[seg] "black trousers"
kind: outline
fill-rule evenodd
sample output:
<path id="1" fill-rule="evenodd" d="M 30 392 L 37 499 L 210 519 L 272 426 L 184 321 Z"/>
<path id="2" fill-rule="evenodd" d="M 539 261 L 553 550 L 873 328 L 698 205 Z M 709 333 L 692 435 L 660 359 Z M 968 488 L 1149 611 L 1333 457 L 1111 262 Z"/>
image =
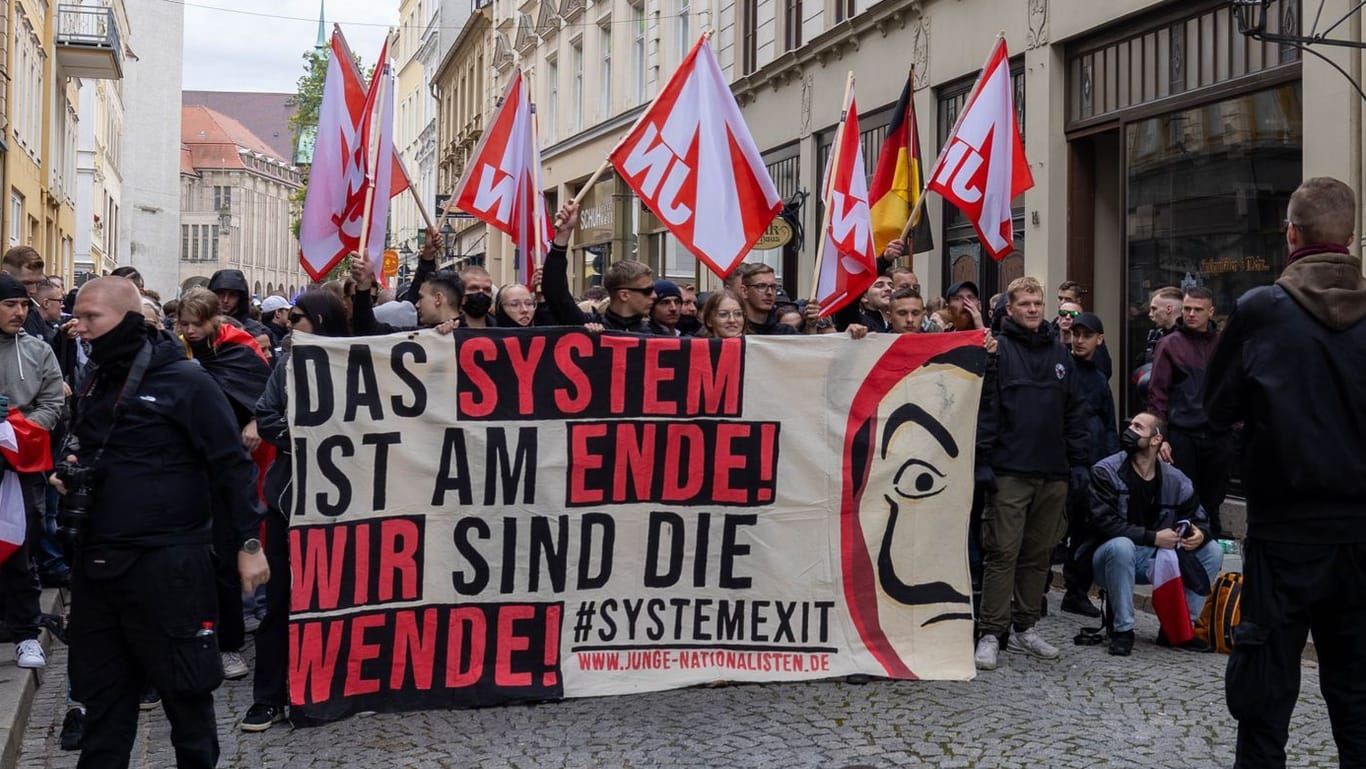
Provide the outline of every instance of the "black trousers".
<path id="1" fill-rule="evenodd" d="M 1084 490 L 1070 490 L 1068 497 L 1068 519 L 1066 539 L 1066 554 L 1063 560 L 1064 583 L 1067 593 L 1086 597 L 1094 580 L 1094 569 L 1092 561 L 1094 538 L 1089 523 L 1089 493 Z"/>
<path id="2" fill-rule="evenodd" d="M 1241 601 L 1241 621 L 1235 632 L 1235 645 L 1227 667 L 1226 689 L 1229 711 L 1238 722 L 1236 769 L 1285 768 L 1289 724 L 1300 690 L 1301 655 L 1308 635 L 1312 631 L 1320 668 L 1320 684 L 1343 769 L 1366 767 L 1366 544 L 1306 545 L 1247 540 L 1244 551 L 1244 583 Z"/>
<path id="3" fill-rule="evenodd" d="M 1212 532 L 1216 537 L 1222 536 L 1223 532 L 1220 516 L 1220 508 L 1227 495 L 1230 474 L 1233 470 L 1235 459 L 1235 445 L 1231 434 L 1171 427 L 1167 439 L 1171 447 L 1173 464 L 1191 479 L 1200 502 L 1210 520 Z"/>
<path id="4" fill-rule="evenodd" d="M 272 577 L 266 587 L 266 614 L 255 635 L 256 657 L 253 684 L 254 703 L 282 707 L 287 704 L 288 629 L 291 577 L 287 520 L 282 513 L 271 508 L 266 515 L 266 530 L 263 545 Z"/>
<path id="5" fill-rule="evenodd" d="M 69 632 L 71 697 L 87 708 L 78 769 L 123 769 L 128 766 L 138 724 L 139 700 L 147 683 L 156 687 L 172 729 L 171 736 L 179 769 L 213 769 L 220 755 L 212 693 L 223 677 L 215 642 L 195 634 L 216 624 L 216 604 L 212 558 L 208 545 L 113 551 L 85 547 L 74 564 Z"/>
<path id="6" fill-rule="evenodd" d="M 16 642 L 39 638 L 40 601 L 41 589 L 36 573 L 31 566 L 31 555 L 42 533 L 40 495 L 45 493 L 45 483 L 41 473 L 18 475 L 18 481 L 22 490 L 25 508 L 26 532 L 23 545 L 0 565 L 0 600 L 3 604 L 3 621 Z"/>
<path id="7" fill-rule="evenodd" d="M 245 624 L 243 616 L 241 578 L 238 570 L 237 557 L 241 544 L 231 526 L 225 524 L 229 516 L 214 514 L 214 550 L 217 555 L 215 572 L 219 619 L 219 625 L 217 633 L 219 649 L 223 652 L 241 652 L 245 643 Z"/>

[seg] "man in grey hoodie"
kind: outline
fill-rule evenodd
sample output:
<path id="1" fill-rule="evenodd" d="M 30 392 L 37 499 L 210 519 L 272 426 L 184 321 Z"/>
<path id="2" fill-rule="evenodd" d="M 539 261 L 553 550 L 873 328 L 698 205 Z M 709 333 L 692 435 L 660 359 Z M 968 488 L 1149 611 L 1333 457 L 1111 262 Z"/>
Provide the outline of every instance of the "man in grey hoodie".
<path id="1" fill-rule="evenodd" d="M 52 348 L 39 337 L 29 335 L 24 329 L 31 303 L 28 289 L 8 273 L 0 273 L 0 394 L 8 397 L 8 403 L 39 428 L 50 431 L 57 426 L 64 404 L 63 380 Z M 29 566 L 29 547 L 41 530 L 41 505 L 46 487 L 41 473 L 21 474 L 26 520 L 26 534 L 23 546 L 0 564 L 0 595 L 4 604 L 3 618 L 16 643 L 16 663 L 21 668 L 40 668 L 45 666 L 45 658 L 38 640 L 39 600 L 40 588 L 32 578 Z"/>

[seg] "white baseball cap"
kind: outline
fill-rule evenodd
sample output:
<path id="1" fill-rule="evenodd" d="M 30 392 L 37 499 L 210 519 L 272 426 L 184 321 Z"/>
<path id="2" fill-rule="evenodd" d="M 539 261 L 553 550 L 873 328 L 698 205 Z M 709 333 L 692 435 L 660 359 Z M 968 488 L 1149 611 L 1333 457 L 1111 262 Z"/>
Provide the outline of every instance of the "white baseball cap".
<path id="1" fill-rule="evenodd" d="M 282 309 L 287 309 L 292 307 L 290 301 L 283 297 L 274 295 L 265 298 L 261 304 L 261 310 L 263 314 L 270 314 Z"/>

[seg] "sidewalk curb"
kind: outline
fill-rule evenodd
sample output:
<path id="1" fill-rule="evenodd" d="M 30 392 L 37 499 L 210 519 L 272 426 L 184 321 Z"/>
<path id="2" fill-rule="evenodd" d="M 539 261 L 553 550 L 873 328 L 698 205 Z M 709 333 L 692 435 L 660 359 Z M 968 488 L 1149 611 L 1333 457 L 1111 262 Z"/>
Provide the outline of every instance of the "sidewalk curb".
<path id="1" fill-rule="evenodd" d="M 1151 601 L 1151 585 L 1136 585 L 1134 593 L 1134 604 L 1136 610 L 1155 616 Z M 1061 565 L 1055 565 L 1051 567 L 1053 574 L 1053 592 L 1064 592 L 1064 580 Z M 1317 656 L 1312 634 L 1307 640 L 1301 657 L 1302 661 L 1309 661 L 1317 663 Z M 1090 595 L 1094 600 L 1094 594 Z"/>
<path id="2" fill-rule="evenodd" d="M 0 663 L 0 766 L 11 767 L 16 765 L 26 729 L 29 723 L 33 699 L 38 687 L 42 685 L 47 670 L 27 670 L 18 668 L 9 657 Z M 61 616 L 65 614 L 65 598 L 61 589 L 44 589 L 40 601 L 42 612 Z M 50 653 L 54 639 L 48 631 L 43 630 L 39 639 L 46 653 Z M 0 647 L 8 647 L 8 644 L 0 644 Z"/>

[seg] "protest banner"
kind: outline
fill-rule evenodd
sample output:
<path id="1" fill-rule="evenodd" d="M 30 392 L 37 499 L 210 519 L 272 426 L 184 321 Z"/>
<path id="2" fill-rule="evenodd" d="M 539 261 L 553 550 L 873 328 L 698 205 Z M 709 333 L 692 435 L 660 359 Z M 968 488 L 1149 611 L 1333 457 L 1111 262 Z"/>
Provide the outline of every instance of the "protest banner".
<path id="1" fill-rule="evenodd" d="M 294 463 L 289 687 L 296 722 L 328 721 L 357 712 L 442 708 L 659 690 L 717 681 L 791 681 L 858 673 L 904 678 L 964 679 L 973 676 L 970 583 L 966 554 L 977 409 L 985 360 L 978 333 L 891 336 L 705 339 L 599 334 L 562 328 L 297 339 L 290 363 L 290 416 Z"/>

